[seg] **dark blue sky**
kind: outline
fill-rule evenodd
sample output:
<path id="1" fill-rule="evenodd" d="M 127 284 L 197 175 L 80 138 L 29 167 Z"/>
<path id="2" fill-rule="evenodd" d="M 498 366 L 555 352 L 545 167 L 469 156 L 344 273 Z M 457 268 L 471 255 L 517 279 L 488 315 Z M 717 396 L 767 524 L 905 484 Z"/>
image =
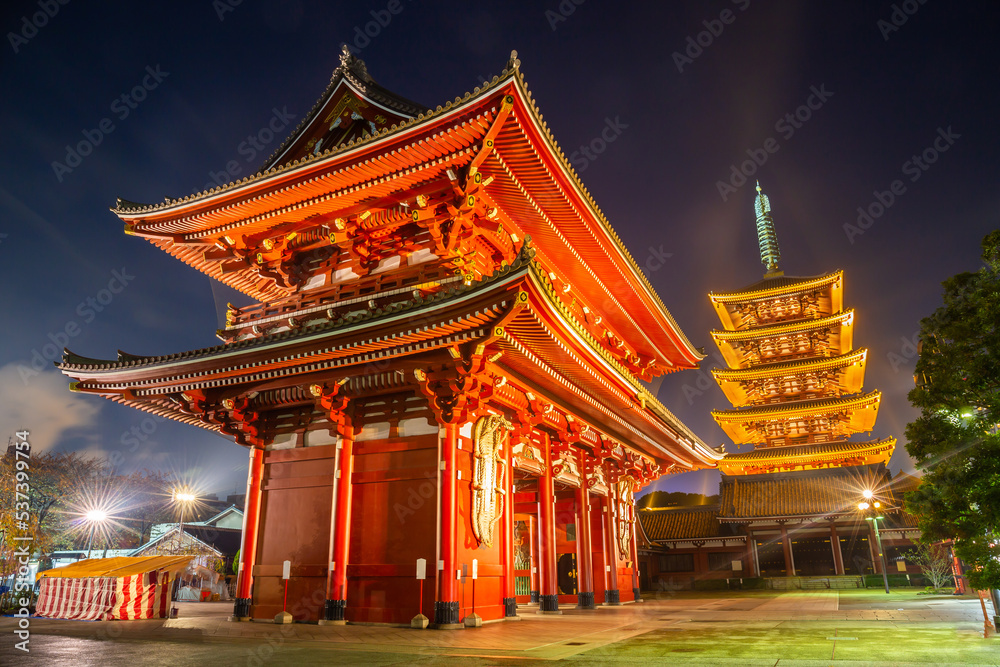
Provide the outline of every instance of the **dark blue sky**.
<path id="1" fill-rule="evenodd" d="M 581 176 L 666 303 L 694 344 L 713 350 L 708 331 L 718 325 L 705 295 L 750 284 L 761 277 L 752 212 L 753 180 L 759 177 L 771 200 L 786 274 L 805 276 L 845 268 L 847 305 L 857 309 L 855 344 L 870 348 L 867 387 L 885 394 L 875 437 L 901 435 L 915 413 L 906 401 L 915 359 L 910 343 L 922 318 L 940 304 L 940 281 L 957 272 L 978 268 L 979 240 L 998 225 L 997 27 L 996 3 L 890 2 L 643 2 L 444 3 L 390 2 L 302 2 L 66 3 L 53 1 L 41 28 L 26 27 L 44 2 L 9 2 L 3 11 L 0 204 L 0 304 L 6 323 L 0 335 L 0 411 L 5 429 L 29 428 L 40 446 L 118 454 L 122 469 L 163 468 L 189 477 L 210 493 L 243 489 L 246 453 L 236 445 L 196 428 L 156 421 L 101 399 L 71 395 L 49 364 L 62 344 L 87 357 L 112 358 L 118 348 L 137 354 L 161 354 L 213 345 L 221 308 L 232 296 L 204 276 L 124 232 L 109 208 L 117 197 L 149 203 L 198 191 L 235 160 L 242 176 L 254 171 L 284 136 L 257 147 L 246 141 L 283 113 L 296 125 L 325 87 L 344 41 L 356 46 L 379 84 L 432 107 L 463 94 L 502 69 L 512 49 L 552 131 L 569 155 L 598 138 L 609 123 L 618 129 L 600 154 L 574 157 Z M 704 370 L 668 377 L 659 398 L 711 445 L 725 440 L 708 413 L 727 404 Z M 702 473 L 665 480 L 663 488 L 714 491 L 716 474 Z M 880 197 L 888 206 L 865 227 L 845 230 Z M 383 20 L 367 43 L 357 37 L 375 17 Z M 95 146 L 78 160 L 66 150 L 82 142 Z M 901 445 L 890 467 L 909 467 Z M 753 173 L 744 186 L 732 177 L 740 168 Z"/>

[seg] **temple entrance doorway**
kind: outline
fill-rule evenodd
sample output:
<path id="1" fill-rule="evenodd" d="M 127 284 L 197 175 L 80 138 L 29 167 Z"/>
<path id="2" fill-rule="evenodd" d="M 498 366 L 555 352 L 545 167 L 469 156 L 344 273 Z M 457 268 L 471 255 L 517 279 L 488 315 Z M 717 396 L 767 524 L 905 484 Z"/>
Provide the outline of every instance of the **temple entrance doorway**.
<path id="1" fill-rule="evenodd" d="M 783 550 L 780 535 L 771 540 L 756 539 L 757 554 L 761 577 L 778 577 L 790 575 L 792 573 L 786 571 Z"/>
<path id="2" fill-rule="evenodd" d="M 557 575 L 559 591 L 559 595 L 574 595 L 578 594 L 577 581 L 576 553 L 565 553 L 560 555 L 557 564 Z"/>
<path id="3" fill-rule="evenodd" d="M 792 545 L 796 575 L 801 576 L 832 576 L 836 574 L 831 545 L 829 537 L 799 537 L 791 541 Z"/>

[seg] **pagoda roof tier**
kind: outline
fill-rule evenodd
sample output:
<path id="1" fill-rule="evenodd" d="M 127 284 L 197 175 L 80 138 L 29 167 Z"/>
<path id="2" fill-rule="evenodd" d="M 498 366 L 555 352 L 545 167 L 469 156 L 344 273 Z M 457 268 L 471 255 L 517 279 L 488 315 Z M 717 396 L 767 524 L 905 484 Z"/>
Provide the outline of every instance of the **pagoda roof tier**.
<path id="1" fill-rule="evenodd" d="M 66 353 L 59 369 L 74 380 L 73 390 L 102 395 L 116 402 L 232 436 L 217 423 L 185 408 L 186 397 L 199 395 L 218 407 L 225 398 L 279 393 L 284 397 L 316 382 L 359 381 L 372 373 L 373 363 L 390 370 L 394 389 L 405 389 L 413 370 L 449 366 L 463 350 L 476 349 L 489 360 L 487 374 L 505 379 L 496 385 L 495 396 L 515 410 L 524 408 L 526 392 L 532 392 L 553 407 L 551 429 L 564 432 L 568 428 L 555 417 L 560 414 L 574 415 L 580 420 L 601 426 L 585 428 L 579 442 L 596 447 L 605 438 L 654 459 L 663 469 L 713 467 L 722 455 L 709 448 L 630 376 L 607 350 L 597 344 L 559 301 L 544 271 L 524 248 L 515 263 L 482 280 L 365 314 L 181 354 L 144 357 L 129 355 L 105 362 Z M 573 361 L 548 363 L 559 356 Z M 530 339 L 531 351 L 523 346 Z"/>
<path id="2" fill-rule="evenodd" d="M 720 471 L 727 475 L 742 475 L 817 468 L 838 467 L 848 465 L 866 465 L 889 462 L 896 444 L 896 438 L 890 438 L 869 442 L 859 442 L 841 441 L 818 444 L 762 448 L 748 452 L 727 455 L 719 464 Z"/>
<path id="3" fill-rule="evenodd" d="M 760 402 L 761 398 L 752 396 L 748 389 L 752 390 L 751 385 L 766 381 L 797 377 L 817 373 L 834 373 L 832 379 L 841 394 L 855 394 L 863 388 L 866 365 L 867 350 L 863 348 L 852 352 L 834 357 L 809 358 L 781 363 L 767 364 L 750 368 L 730 369 L 712 369 L 712 374 L 729 401 L 736 407 Z"/>
<path id="4" fill-rule="evenodd" d="M 740 290 L 732 292 L 710 292 L 709 297 L 724 328 L 730 330 L 743 329 L 748 325 L 741 310 L 755 302 L 766 301 L 782 297 L 819 291 L 823 293 L 822 315 L 838 314 L 843 308 L 843 271 L 839 270 L 832 273 L 816 276 L 803 277 L 781 276 L 766 278 Z"/>
<path id="5" fill-rule="evenodd" d="M 719 347 L 724 359 L 732 369 L 745 368 L 758 364 L 766 364 L 767 360 L 748 357 L 743 346 L 769 340 L 776 340 L 820 330 L 829 330 L 831 336 L 827 342 L 827 349 L 830 354 L 840 355 L 853 350 L 853 333 L 854 311 L 850 309 L 836 315 L 786 324 L 734 331 L 730 330 L 716 330 L 711 332 L 713 339 Z M 779 357 L 774 362 L 785 361 Z"/>
<path id="6" fill-rule="evenodd" d="M 680 329 L 579 178 L 546 126 L 514 59 L 498 78 L 447 105 L 375 130 L 369 135 L 285 161 L 314 129 L 308 118 L 264 171 L 218 188 L 149 206 L 120 201 L 114 211 L 126 224 L 126 232 L 142 237 L 195 268 L 262 302 L 278 300 L 296 292 L 261 274 L 260 260 L 271 261 L 275 246 L 296 235 L 337 256 L 349 258 L 354 236 L 336 231 L 344 219 L 355 225 L 380 244 L 395 230 L 410 240 L 421 198 L 451 196 L 477 176 L 476 197 L 502 220 L 503 238 L 533 237 L 539 260 L 567 292 L 602 318 L 608 333 L 631 347 L 638 358 L 664 372 L 694 367 L 702 357 Z M 306 285 L 334 283 L 338 278 L 332 272 L 311 276 Z M 396 251 L 405 255 L 416 249 L 403 243 Z M 346 82 L 336 90 L 361 94 Z M 310 119 L 326 118 L 322 111 L 311 114 Z"/>
<path id="7" fill-rule="evenodd" d="M 722 303 L 743 303 L 761 299 L 814 290 L 822 287 L 835 286 L 841 290 L 843 286 L 843 270 L 838 270 L 831 273 L 814 276 L 797 277 L 784 275 L 766 278 L 736 291 L 726 292 L 710 292 L 709 297 L 713 304 Z"/>
<path id="8" fill-rule="evenodd" d="M 738 444 L 759 443 L 763 441 L 760 432 L 769 423 L 836 416 L 841 419 L 832 420 L 826 431 L 835 436 L 846 436 L 871 430 L 874 426 L 881 397 L 881 392 L 877 390 L 863 395 L 843 398 L 788 402 L 734 410 L 713 410 L 711 415 L 733 441 Z"/>
<path id="9" fill-rule="evenodd" d="M 888 475 L 881 473 L 872 478 L 869 468 L 848 468 L 832 471 L 827 470 L 745 477 L 724 477 L 720 489 L 720 521 L 745 521 L 755 519 L 814 518 L 832 518 L 840 516 L 857 516 L 857 506 L 865 489 L 874 487 L 878 489 L 877 497 L 888 509 L 897 505 L 888 485 Z M 880 477 L 884 477 L 883 483 L 873 483 Z"/>

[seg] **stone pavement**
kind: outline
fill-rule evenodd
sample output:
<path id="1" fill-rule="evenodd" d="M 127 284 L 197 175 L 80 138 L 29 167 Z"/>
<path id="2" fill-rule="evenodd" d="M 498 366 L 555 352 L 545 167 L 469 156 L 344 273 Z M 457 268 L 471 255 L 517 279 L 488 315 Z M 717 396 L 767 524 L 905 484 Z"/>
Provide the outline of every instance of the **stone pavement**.
<path id="1" fill-rule="evenodd" d="M 736 593 L 732 594 L 660 593 L 641 603 L 583 611 L 565 607 L 562 615 L 538 615 L 530 605 L 518 608 L 522 621 L 486 623 L 482 628 L 447 631 L 366 625 L 322 626 L 307 624 L 277 625 L 263 622 L 229 623 L 232 603 L 179 603 L 179 619 L 120 622 L 83 622 L 36 618 L 31 620 L 32 640 L 40 643 L 45 635 L 101 640 L 201 643 L 246 642 L 246 646 L 322 646 L 339 651 L 544 660 L 566 659 L 647 633 L 713 627 L 711 623 L 724 623 L 736 629 L 749 625 L 772 629 L 784 622 L 825 621 L 885 622 L 886 628 L 900 624 L 950 624 L 969 633 L 982 631 L 982 615 L 977 598 L 901 598 L 894 595 L 883 600 L 872 594 L 863 598 L 832 591 Z M 17 619 L 0 617 L 0 635 L 10 636 Z"/>

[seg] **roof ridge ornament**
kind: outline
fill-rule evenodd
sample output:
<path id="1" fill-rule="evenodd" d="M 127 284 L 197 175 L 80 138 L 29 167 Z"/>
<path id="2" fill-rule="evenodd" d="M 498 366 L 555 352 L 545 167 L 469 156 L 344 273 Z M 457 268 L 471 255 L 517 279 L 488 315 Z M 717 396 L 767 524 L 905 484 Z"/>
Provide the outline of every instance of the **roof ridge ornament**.
<path id="1" fill-rule="evenodd" d="M 769 199 L 763 192 L 758 180 L 756 190 L 758 194 L 755 202 L 756 224 L 761 260 L 767 269 L 764 278 L 780 277 L 785 274 L 779 269 L 780 251 L 777 240 Z"/>
<path id="2" fill-rule="evenodd" d="M 516 50 L 512 50 L 507 64 L 506 69 L 511 70 L 515 70 L 519 68 L 521 62 L 518 58 L 518 53 Z"/>
<path id="3" fill-rule="evenodd" d="M 343 43 L 339 58 L 340 64 L 336 69 L 334 74 L 339 71 L 358 80 L 359 83 L 373 84 L 375 81 L 368 72 L 365 62 L 353 54 L 346 43 Z"/>

